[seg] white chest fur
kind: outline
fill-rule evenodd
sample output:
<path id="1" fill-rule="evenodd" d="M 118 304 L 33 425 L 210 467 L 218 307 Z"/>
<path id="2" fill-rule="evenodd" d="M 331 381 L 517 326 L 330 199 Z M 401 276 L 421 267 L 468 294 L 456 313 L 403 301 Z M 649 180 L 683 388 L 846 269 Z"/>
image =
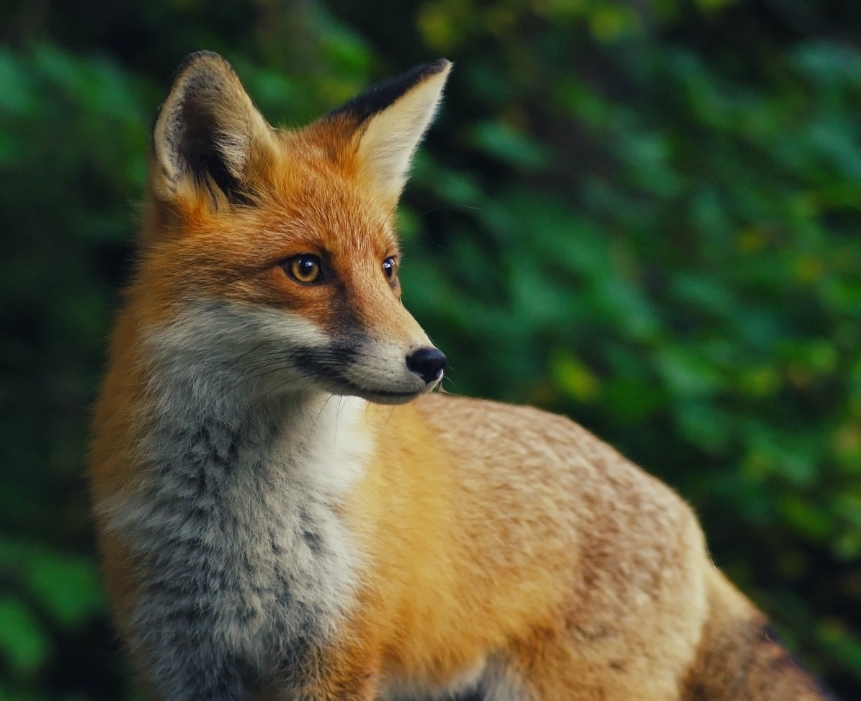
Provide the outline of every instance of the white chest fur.
<path id="1" fill-rule="evenodd" d="M 282 397 L 239 412 L 199 410 L 172 397 L 161 402 L 151 431 L 141 446 L 147 466 L 134 494 L 107 506 L 110 525 L 128 543 L 142 574 L 132 620 L 134 645 L 149 662 L 163 691 L 172 699 L 241 698 L 255 680 L 295 665 L 309 650 L 322 644 L 350 602 L 361 557 L 337 511 L 339 504 L 359 474 L 372 448 L 369 432 L 364 431 L 365 401 L 305 392 Z M 170 391 L 183 392 L 182 381 Z"/>

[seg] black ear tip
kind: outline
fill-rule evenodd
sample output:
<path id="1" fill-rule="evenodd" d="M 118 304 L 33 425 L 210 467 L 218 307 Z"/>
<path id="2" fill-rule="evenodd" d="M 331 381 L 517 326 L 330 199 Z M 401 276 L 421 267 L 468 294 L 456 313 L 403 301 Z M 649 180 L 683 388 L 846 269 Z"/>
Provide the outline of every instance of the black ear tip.
<path id="1" fill-rule="evenodd" d="M 453 64 L 443 57 L 433 62 L 417 66 L 398 77 L 372 87 L 344 105 L 334 110 L 322 119 L 332 119 L 338 117 L 346 117 L 352 120 L 357 125 L 390 106 L 406 93 L 420 83 L 449 69 Z"/>
<path id="2" fill-rule="evenodd" d="M 430 75 L 434 74 L 439 73 L 451 67 L 454 64 L 446 58 L 440 58 L 435 61 L 427 65 L 427 74 Z"/>

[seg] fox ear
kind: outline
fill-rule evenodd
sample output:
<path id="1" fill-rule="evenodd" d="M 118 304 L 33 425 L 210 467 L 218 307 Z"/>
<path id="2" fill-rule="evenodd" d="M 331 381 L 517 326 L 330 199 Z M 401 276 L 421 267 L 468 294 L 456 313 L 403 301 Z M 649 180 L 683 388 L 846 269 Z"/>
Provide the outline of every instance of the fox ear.
<path id="1" fill-rule="evenodd" d="M 218 54 L 202 51 L 190 55 L 180 66 L 170 91 L 158 112 L 152 134 L 151 186 L 156 197 L 168 202 L 188 186 L 207 189 L 216 202 L 223 196 L 230 202 L 243 201 L 243 191 L 248 191 L 249 164 L 262 148 L 271 147 L 272 130 L 255 107 L 230 64 Z"/>
<path id="2" fill-rule="evenodd" d="M 407 179 L 412 157 L 434 116 L 441 99 L 443 89 L 452 65 L 447 59 L 440 59 L 432 63 L 417 67 L 398 78 L 370 89 L 330 114 L 328 118 L 343 117 L 355 124 L 356 130 L 359 177 L 385 207 L 394 209 Z"/>

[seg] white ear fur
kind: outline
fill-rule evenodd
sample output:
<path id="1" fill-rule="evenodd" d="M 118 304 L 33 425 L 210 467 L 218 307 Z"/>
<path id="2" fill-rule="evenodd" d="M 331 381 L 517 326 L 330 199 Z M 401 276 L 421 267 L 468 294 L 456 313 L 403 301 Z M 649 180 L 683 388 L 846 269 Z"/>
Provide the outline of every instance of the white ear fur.
<path id="1" fill-rule="evenodd" d="M 230 64 L 220 56 L 211 52 L 199 52 L 188 57 L 180 68 L 169 93 L 159 110 L 152 134 L 153 159 L 151 181 L 155 195 L 168 201 L 185 184 L 209 185 L 208 178 L 230 199 L 232 190 L 243 181 L 253 145 L 271 139 L 271 129 L 255 107 Z"/>
<path id="2" fill-rule="evenodd" d="M 412 158 L 439 106 L 443 89 L 452 65 L 446 60 L 444 67 L 412 87 L 389 106 L 372 116 L 361 133 L 358 147 L 359 171 L 360 177 L 376 198 L 389 208 L 394 208 L 407 179 Z"/>

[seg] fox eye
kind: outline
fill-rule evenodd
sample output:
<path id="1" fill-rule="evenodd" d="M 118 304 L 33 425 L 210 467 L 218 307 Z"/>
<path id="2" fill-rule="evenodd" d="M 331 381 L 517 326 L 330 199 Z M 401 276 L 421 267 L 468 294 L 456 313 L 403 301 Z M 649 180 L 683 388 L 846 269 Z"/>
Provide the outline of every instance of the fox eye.
<path id="1" fill-rule="evenodd" d="M 294 280 L 302 284 L 313 284 L 319 281 L 322 271 L 321 263 L 318 257 L 310 254 L 302 254 L 304 255 L 295 256 L 287 260 L 283 265 L 285 272 Z"/>
<path id="2" fill-rule="evenodd" d="M 393 285 L 395 281 L 397 269 L 397 263 L 395 257 L 388 257 L 383 262 L 382 266 L 384 274 L 387 280 Z"/>

